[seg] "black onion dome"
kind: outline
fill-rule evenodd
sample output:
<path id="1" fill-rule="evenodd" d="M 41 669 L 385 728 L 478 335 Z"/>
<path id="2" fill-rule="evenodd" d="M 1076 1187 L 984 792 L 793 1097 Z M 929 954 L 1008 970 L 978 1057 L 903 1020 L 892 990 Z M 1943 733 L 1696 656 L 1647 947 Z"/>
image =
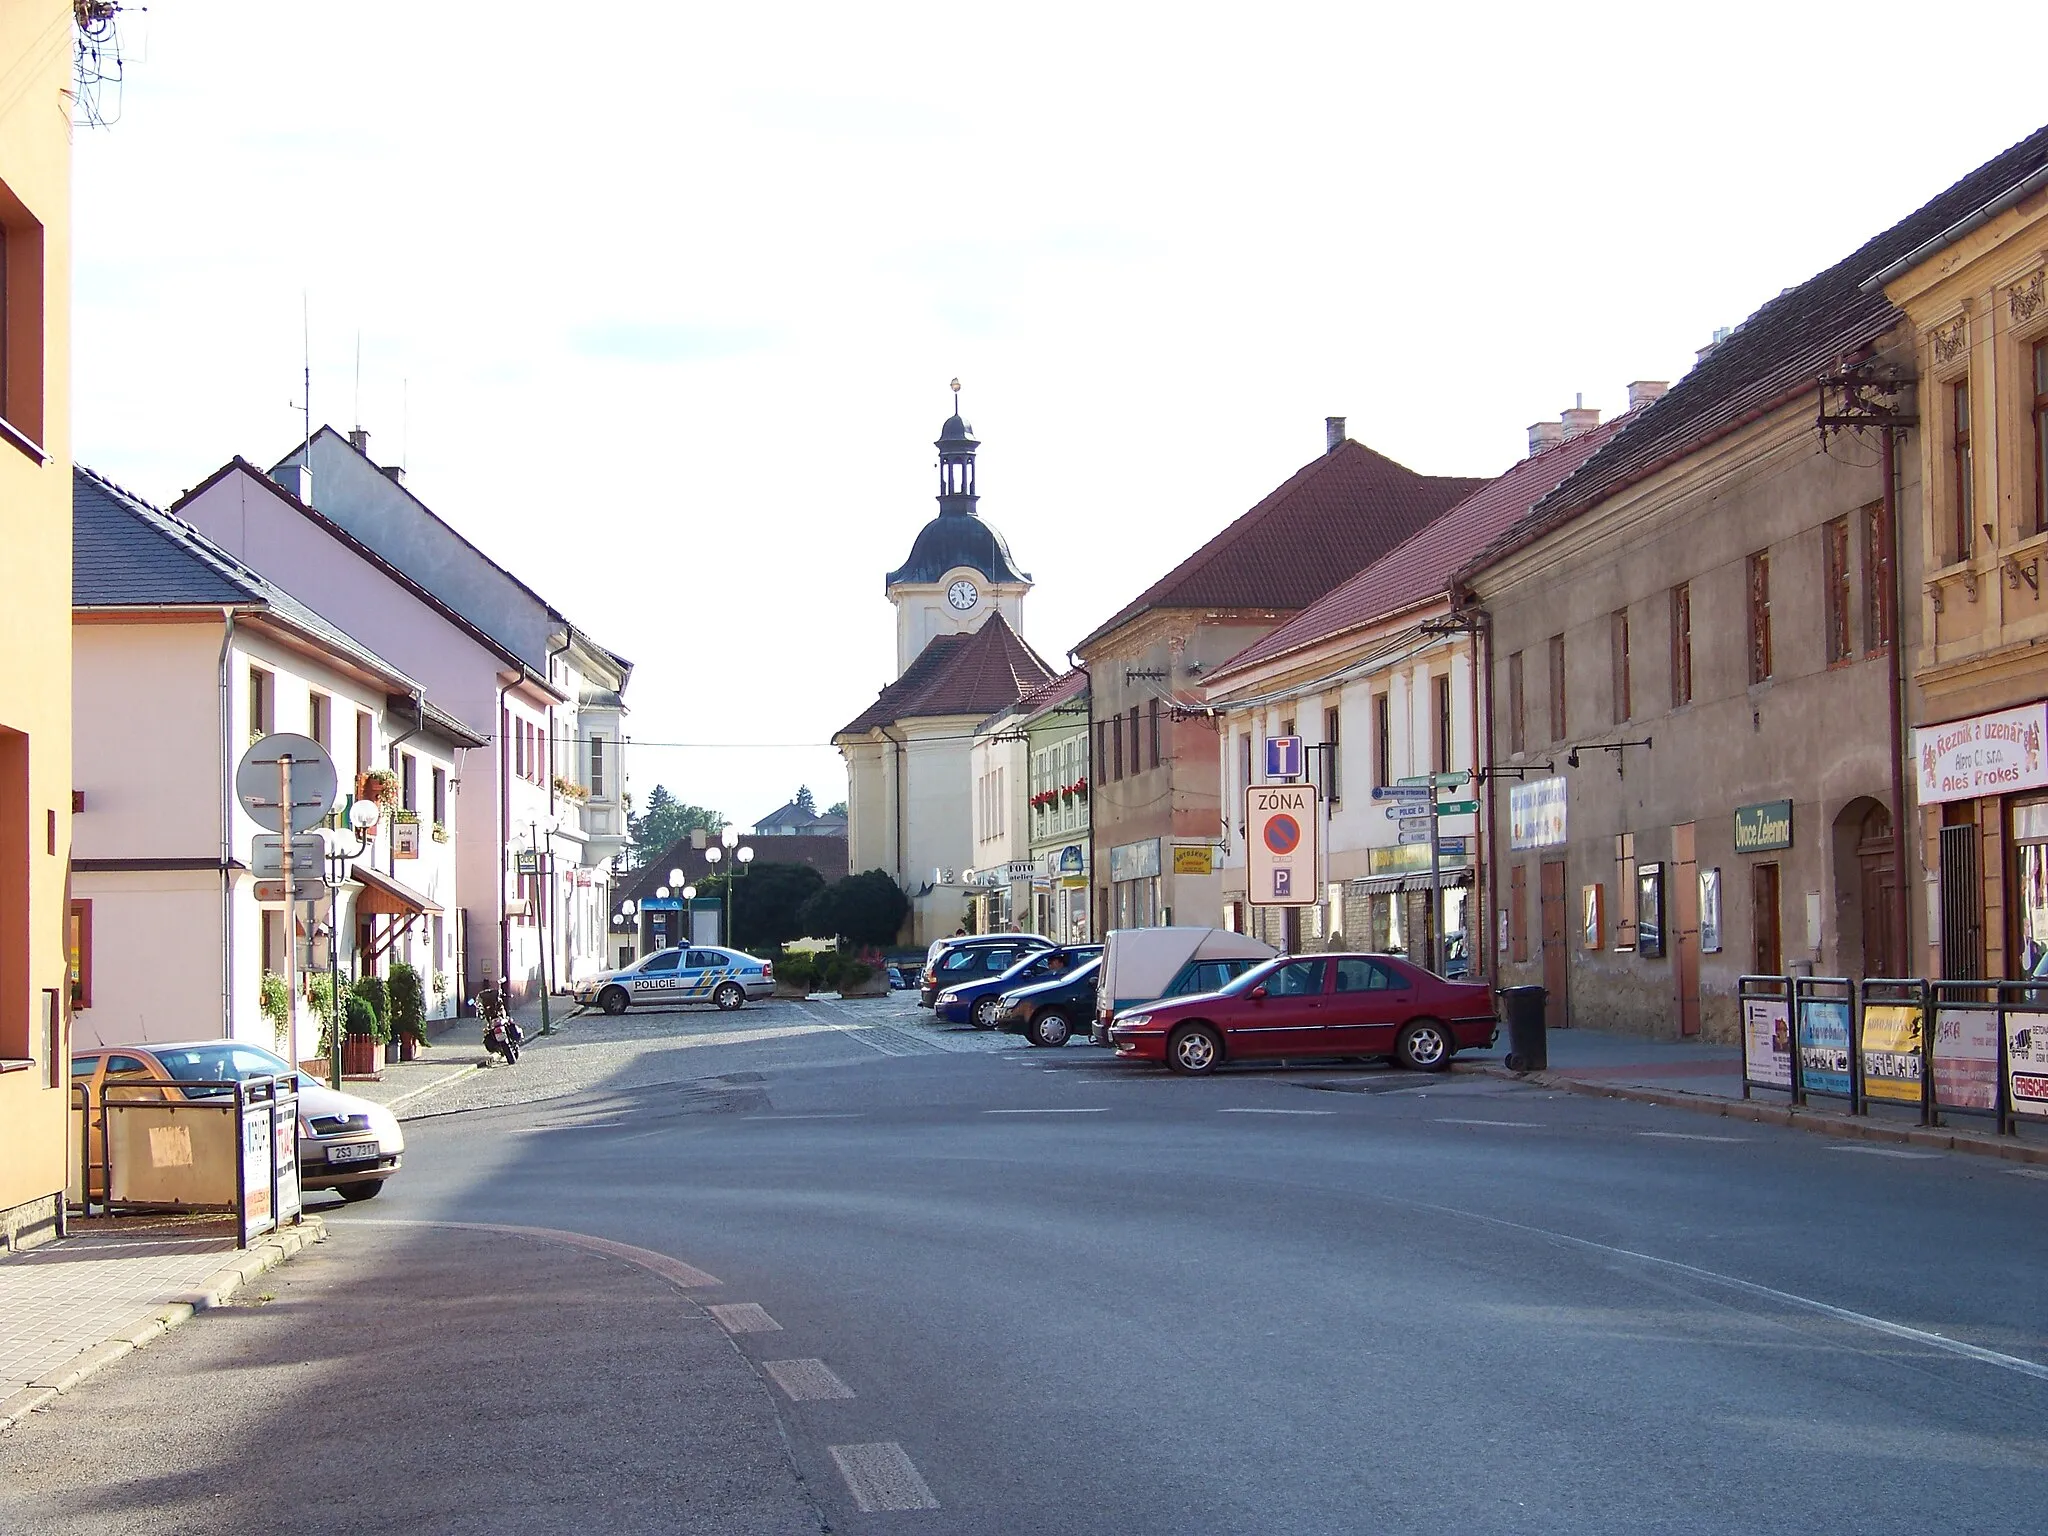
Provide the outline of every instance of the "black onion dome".
<path id="1" fill-rule="evenodd" d="M 941 512 L 922 528 L 905 563 L 885 578 L 885 588 L 908 582 L 935 582 L 951 569 L 966 568 L 975 570 L 992 583 L 1029 583 L 1029 574 L 1019 571 L 1002 535 L 978 516 L 957 512 Z"/>
<path id="2" fill-rule="evenodd" d="M 961 443 L 971 446 L 978 446 L 978 442 L 974 437 L 972 427 L 956 412 L 945 421 L 942 427 L 938 447 L 953 443 Z"/>

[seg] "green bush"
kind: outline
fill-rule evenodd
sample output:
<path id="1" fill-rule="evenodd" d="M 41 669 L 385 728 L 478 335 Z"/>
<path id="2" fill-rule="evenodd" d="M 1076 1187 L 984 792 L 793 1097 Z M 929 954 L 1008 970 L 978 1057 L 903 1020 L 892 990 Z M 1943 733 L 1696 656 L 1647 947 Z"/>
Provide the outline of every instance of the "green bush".
<path id="1" fill-rule="evenodd" d="M 861 987 L 871 980 L 875 972 L 872 966 L 861 960 L 847 958 L 841 968 L 835 990 L 847 991 Z"/>
<path id="2" fill-rule="evenodd" d="M 380 1029 L 379 1039 L 388 1038 L 388 1026 L 390 1015 L 389 995 L 384 979 L 374 975 L 368 975 L 358 979 L 353 986 L 353 994 L 360 998 L 371 1008 L 377 1019 Z"/>
<path id="3" fill-rule="evenodd" d="M 388 981 L 389 1023 L 392 1034 L 424 1039 L 425 1034 L 425 993 L 418 972 L 408 964 L 401 962 L 393 964 Z"/>
<path id="4" fill-rule="evenodd" d="M 262 1014 L 272 1022 L 275 1041 L 281 1049 L 290 1035 L 291 997 L 284 978 L 275 972 L 265 971 L 261 977 L 259 1006 Z"/>
<path id="5" fill-rule="evenodd" d="M 388 1031 L 367 999 L 358 992 L 351 992 L 346 1001 L 346 1032 L 352 1036 L 366 1036 L 382 1043 L 388 1039 Z"/>
<path id="6" fill-rule="evenodd" d="M 775 962 L 776 981 L 792 987 L 802 987 L 808 990 L 815 989 L 818 981 L 818 967 L 813 957 L 802 954 L 788 954 Z"/>
<path id="7" fill-rule="evenodd" d="M 335 1036 L 341 1020 L 341 1010 L 337 1003 L 337 991 L 334 977 L 326 971 L 313 973 L 308 982 L 308 998 L 315 1016 L 320 1022 L 322 1049 L 331 1053 L 335 1048 Z"/>

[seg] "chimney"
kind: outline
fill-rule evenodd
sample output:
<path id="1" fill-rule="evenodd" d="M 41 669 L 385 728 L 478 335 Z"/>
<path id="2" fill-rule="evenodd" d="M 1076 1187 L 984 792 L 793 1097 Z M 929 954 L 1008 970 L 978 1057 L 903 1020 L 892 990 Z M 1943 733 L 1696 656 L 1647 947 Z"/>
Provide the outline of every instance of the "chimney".
<path id="1" fill-rule="evenodd" d="M 1715 328 L 1708 344 L 1697 351 L 1696 362 L 1704 362 L 1730 335 L 1730 328 L 1724 326 Z"/>
<path id="2" fill-rule="evenodd" d="M 403 486 L 405 477 L 405 472 L 402 466 L 396 465 L 381 466 L 381 472 L 395 484 Z"/>
<path id="3" fill-rule="evenodd" d="M 1547 420 L 1531 424 L 1528 429 L 1529 437 L 1529 453 L 1532 457 L 1563 441 L 1564 433 L 1563 422 L 1556 420 Z"/>
<path id="4" fill-rule="evenodd" d="M 1326 453 L 1335 451 L 1346 439 L 1346 418 L 1339 416 L 1326 417 Z"/>
<path id="5" fill-rule="evenodd" d="M 368 457 L 369 434 L 366 429 L 357 426 L 351 429 L 347 435 L 350 444 L 358 453 Z"/>
<path id="6" fill-rule="evenodd" d="M 1562 411 L 1562 432 L 1565 440 L 1570 440 L 1591 430 L 1598 425 L 1600 414 L 1598 408 L 1584 408 L 1582 392 L 1575 397 L 1576 406 Z"/>
<path id="7" fill-rule="evenodd" d="M 278 485 L 305 505 L 313 505 L 311 466 L 303 462 L 295 461 L 280 465 L 273 473 L 273 478 Z"/>
<path id="8" fill-rule="evenodd" d="M 708 837 L 705 829 L 700 827 L 691 830 L 690 835 L 691 848 L 697 851 L 702 851 L 708 846 Z"/>
<path id="9" fill-rule="evenodd" d="M 1643 381 L 1632 381 L 1627 386 L 1628 409 L 1632 411 L 1653 403 L 1664 395 L 1670 386 L 1666 381 Z"/>

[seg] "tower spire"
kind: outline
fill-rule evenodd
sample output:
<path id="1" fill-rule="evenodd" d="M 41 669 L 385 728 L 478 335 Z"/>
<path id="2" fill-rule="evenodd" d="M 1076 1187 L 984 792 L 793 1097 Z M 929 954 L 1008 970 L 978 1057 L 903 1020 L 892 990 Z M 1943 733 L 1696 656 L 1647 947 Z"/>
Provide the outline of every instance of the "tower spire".
<path id="1" fill-rule="evenodd" d="M 956 376 L 950 384 L 954 397 L 954 411 L 942 426 L 941 436 L 935 445 L 939 451 L 940 491 L 938 498 L 942 515 L 978 516 L 978 497 L 975 487 L 977 441 L 970 426 L 959 413 L 958 399 L 961 383 Z"/>

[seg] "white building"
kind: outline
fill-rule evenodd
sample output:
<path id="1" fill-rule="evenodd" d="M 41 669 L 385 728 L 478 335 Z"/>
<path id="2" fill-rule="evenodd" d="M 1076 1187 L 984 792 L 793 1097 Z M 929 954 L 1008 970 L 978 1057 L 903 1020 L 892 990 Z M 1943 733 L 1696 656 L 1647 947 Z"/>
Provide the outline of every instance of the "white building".
<path id="1" fill-rule="evenodd" d="M 81 468 L 74 478 L 74 772 L 73 943 L 78 971 L 74 1040 L 83 1045 L 225 1036 L 284 1047 L 259 1004 L 264 973 L 283 973 L 287 944 L 300 944 L 299 964 L 327 968 L 327 945 L 310 941 L 329 915 L 324 898 L 288 924 L 284 905 L 259 891 L 252 849 L 261 830 L 234 799 L 233 774 L 250 742 L 279 730 L 314 737 L 333 759 L 342 796 L 365 789 L 364 775 L 388 773 L 396 780 L 396 805 L 349 868 L 338 927 L 344 975 L 405 961 L 421 973 L 431 1014 L 448 1014 L 459 1002 L 458 786 L 463 763 L 484 741 L 432 701 L 420 683 L 182 522 Z M 301 1056 L 318 1049 L 310 1012 L 299 1010 Z"/>
<path id="2" fill-rule="evenodd" d="M 940 512 L 922 528 L 905 563 L 885 578 L 885 592 L 897 613 L 899 676 L 833 738 L 846 760 L 849 784 L 849 860 L 852 870 L 886 869 L 913 899 L 907 939 L 920 945 L 956 930 L 967 917 L 964 872 L 975 865 L 974 787 L 970 745 L 980 723 L 1054 675 L 1017 632 L 1030 577 L 1018 570 L 1001 536 L 979 517 L 974 467 L 977 439 L 957 412 L 943 426 L 940 440 Z"/>

